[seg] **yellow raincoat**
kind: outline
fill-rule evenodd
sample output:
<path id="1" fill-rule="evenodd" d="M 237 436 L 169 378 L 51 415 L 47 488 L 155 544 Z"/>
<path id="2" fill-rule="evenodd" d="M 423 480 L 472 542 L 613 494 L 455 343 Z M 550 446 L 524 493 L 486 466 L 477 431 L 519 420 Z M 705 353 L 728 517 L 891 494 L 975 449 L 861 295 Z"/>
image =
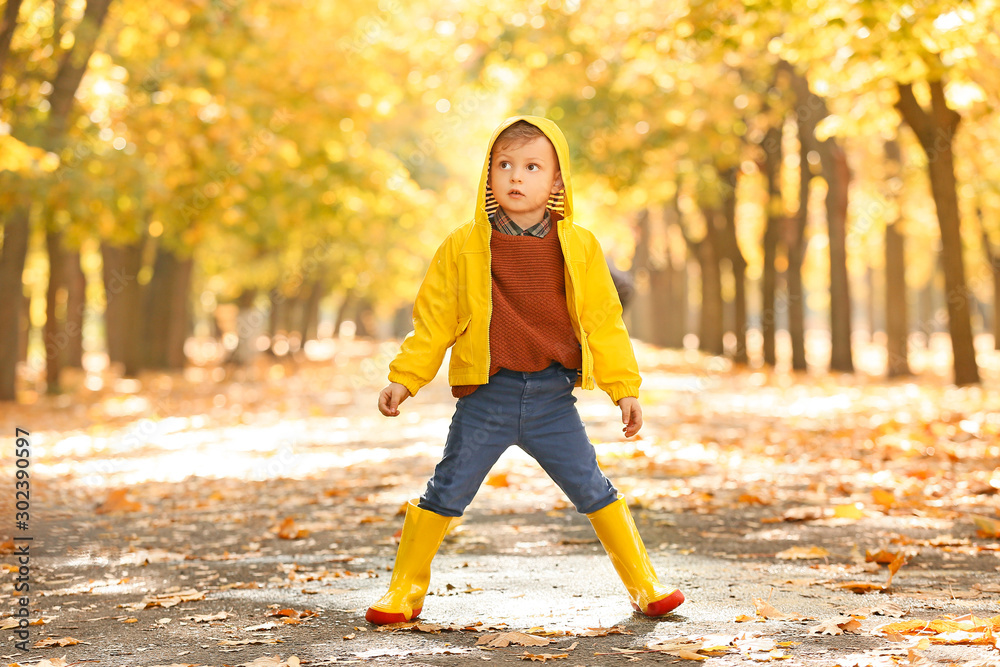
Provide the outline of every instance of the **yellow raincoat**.
<path id="1" fill-rule="evenodd" d="M 568 143 L 560 129 L 550 120 L 532 115 L 508 118 L 494 132 L 484 161 L 474 219 L 451 232 L 436 252 L 416 297 L 413 313 L 414 330 L 404 339 L 399 353 L 390 365 L 389 380 L 404 385 L 413 396 L 437 374 L 447 349 L 454 344 L 449 365 L 449 385 L 486 385 L 491 365 L 489 331 L 492 311 L 491 228 L 488 215 L 497 205 L 488 189 L 489 158 L 494 141 L 505 128 L 522 119 L 541 129 L 555 147 L 565 188 L 564 196 L 550 199 L 549 207 L 564 213 L 556 227 L 565 262 L 565 280 L 568 311 L 582 352 L 582 367 L 576 384 L 587 390 L 599 386 L 616 402 L 624 397 L 637 397 L 641 380 L 629 336 L 622 320 L 622 308 L 600 245 L 591 232 L 574 224 Z"/>

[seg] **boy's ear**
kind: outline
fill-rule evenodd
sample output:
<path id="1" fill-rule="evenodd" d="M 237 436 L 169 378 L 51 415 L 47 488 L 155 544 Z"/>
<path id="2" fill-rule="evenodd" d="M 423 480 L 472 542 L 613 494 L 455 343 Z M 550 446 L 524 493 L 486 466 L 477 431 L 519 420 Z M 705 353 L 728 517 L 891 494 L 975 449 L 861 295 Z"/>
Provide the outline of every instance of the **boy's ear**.
<path id="1" fill-rule="evenodd" d="M 556 175 L 556 177 L 550 190 L 551 194 L 556 194 L 564 189 L 564 185 L 561 174 L 561 170 Z"/>

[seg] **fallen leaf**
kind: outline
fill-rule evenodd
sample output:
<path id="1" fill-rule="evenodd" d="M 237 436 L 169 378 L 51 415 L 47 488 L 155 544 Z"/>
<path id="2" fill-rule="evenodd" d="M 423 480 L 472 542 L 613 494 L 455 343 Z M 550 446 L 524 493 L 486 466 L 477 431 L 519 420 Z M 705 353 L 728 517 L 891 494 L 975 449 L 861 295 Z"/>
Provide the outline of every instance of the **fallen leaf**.
<path id="1" fill-rule="evenodd" d="M 222 640 L 218 642 L 218 646 L 241 646 L 263 644 L 273 644 L 282 643 L 281 639 L 270 637 L 263 638 L 254 638 L 242 640 Z"/>
<path id="2" fill-rule="evenodd" d="M 767 652 L 772 650 L 776 647 L 776 642 L 773 638 L 759 637 L 750 637 L 746 638 L 734 638 L 733 643 L 742 653 L 747 654 L 754 652 Z"/>
<path id="3" fill-rule="evenodd" d="M 244 628 L 244 630 L 248 632 L 265 631 L 274 629 L 279 627 L 277 623 L 273 622 L 267 622 L 262 624 L 254 626 Z"/>
<path id="4" fill-rule="evenodd" d="M 855 619 L 849 616 L 839 616 L 824 621 L 818 625 L 810 628 L 809 635 L 840 635 L 844 633 L 857 633 L 861 627 L 861 623 Z"/>
<path id="5" fill-rule="evenodd" d="M 706 635 L 702 636 L 694 636 L 658 639 L 647 644 L 647 649 L 690 660 L 703 660 L 707 659 L 706 653 L 717 654 L 732 651 L 735 645 L 740 641 L 736 635 Z M 773 640 L 768 640 L 771 646 L 773 646 Z"/>
<path id="6" fill-rule="evenodd" d="M 895 605 L 889 603 L 885 603 L 870 607 L 858 607 L 845 613 L 849 616 L 861 616 L 865 617 L 871 615 L 879 615 L 895 617 L 900 617 L 905 616 L 906 612 L 901 608 Z"/>
<path id="7" fill-rule="evenodd" d="M 734 618 L 734 622 L 738 623 L 752 621 L 757 617 L 741 614 Z"/>
<path id="8" fill-rule="evenodd" d="M 1000 537 L 1000 521 L 975 514 L 972 518 L 977 528 L 977 536 L 985 538 L 996 538 Z"/>
<path id="9" fill-rule="evenodd" d="M 510 645 L 535 646 L 544 646 L 553 642 L 553 640 L 535 636 L 520 632 L 504 632 L 502 633 L 493 633 L 482 636 L 476 643 L 477 646 L 484 645 L 495 648 L 504 647 Z"/>
<path id="10" fill-rule="evenodd" d="M 856 503 L 854 504 L 847 504 L 837 505 L 834 509 L 834 518 L 861 519 L 865 516 L 863 509 Z"/>
<path id="11" fill-rule="evenodd" d="M 110 491 L 104 502 L 95 509 L 96 514 L 103 514 L 115 512 L 133 512 L 138 511 L 142 508 L 142 504 L 126 499 L 128 489 L 118 489 Z"/>
<path id="12" fill-rule="evenodd" d="M 897 501 L 893 493 L 885 490 L 876 488 L 872 493 L 874 503 L 888 509 L 894 507 Z"/>
<path id="13" fill-rule="evenodd" d="M 285 661 L 281 660 L 280 656 L 262 656 L 250 662 L 241 664 L 239 667 L 299 667 L 301 661 L 295 656 L 291 656 Z"/>
<path id="14" fill-rule="evenodd" d="M 794 614 L 787 614 L 779 611 L 768 602 L 754 597 L 753 602 L 757 616 L 763 618 L 773 620 L 801 620 L 801 616 Z"/>
<path id="15" fill-rule="evenodd" d="M 347 635 L 343 636 L 343 640 L 351 640 L 355 639 L 356 635 L 355 633 L 352 633 Z"/>
<path id="16" fill-rule="evenodd" d="M 277 534 L 279 538 L 291 540 L 304 538 L 309 536 L 310 531 L 296 528 L 293 517 L 286 517 L 276 529 L 272 529 Z"/>
<path id="17" fill-rule="evenodd" d="M 932 667 L 935 663 L 918 652 L 909 648 L 907 658 L 907 664 L 911 667 Z"/>
<path id="18" fill-rule="evenodd" d="M 506 473 L 496 473 L 491 475 L 490 475 L 484 483 L 489 486 L 496 488 L 502 488 L 509 487 L 510 483 Z"/>
<path id="19" fill-rule="evenodd" d="M 905 556 L 903 552 L 900 552 L 888 566 L 889 572 L 889 576 L 885 588 L 888 589 L 891 585 L 894 576 L 905 562 Z"/>
<path id="20" fill-rule="evenodd" d="M 632 634 L 631 632 L 618 626 L 613 626 L 609 628 L 589 628 L 585 631 L 577 633 L 577 636 L 584 637 L 603 637 L 612 634 Z"/>
<path id="21" fill-rule="evenodd" d="M 212 615 L 196 615 L 182 618 L 181 620 L 185 620 L 197 622 L 208 622 L 220 620 L 224 620 L 232 615 L 227 612 L 221 611 Z"/>
<path id="22" fill-rule="evenodd" d="M 76 645 L 80 643 L 80 641 L 74 638 L 66 636 L 68 637 L 56 638 L 47 638 L 34 643 L 33 648 L 38 648 L 61 647 Z"/>
<path id="23" fill-rule="evenodd" d="M 789 509 L 782 515 L 781 520 L 790 522 L 797 521 L 805 521 L 822 519 L 824 515 L 823 507 L 804 506 L 802 507 L 794 507 Z"/>
<path id="24" fill-rule="evenodd" d="M 898 554 L 896 553 L 885 550 L 880 550 L 877 552 L 873 552 L 866 550 L 865 555 L 865 562 L 873 562 L 881 564 L 891 564 Z"/>
<path id="25" fill-rule="evenodd" d="M 183 602 L 201 600 L 205 599 L 205 592 L 192 589 L 185 589 L 185 590 L 173 593 L 159 594 L 145 597 L 141 602 L 118 605 L 121 607 L 133 610 L 140 610 L 153 607 L 162 607 L 166 608 L 174 606 Z"/>
<path id="26" fill-rule="evenodd" d="M 836 584 L 835 587 L 849 590 L 855 593 L 860 594 L 875 591 L 880 591 L 884 589 L 883 585 L 870 582 L 856 581 L 849 581 Z"/>
<path id="27" fill-rule="evenodd" d="M 819 547 L 813 546 L 811 547 L 792 547 L 775 554 L 776 558 L 786 560 L 815 559 L 824 558 L 830 554 L 826 549 Z"/>
<path id="28" fill-rule="evenodd" d="M 20 619 L 13 617 L 9 617 L 0 622 L 0 630 L 10 629 L 19 627 L 20 623 Z M 51 617 L 43 617 L 28 621 L 28 625 L 31 626 L 43 625 L 44 623 L 48 623 Z"/>
<path id="29" fill-rule="evenodd" d="M 525 660 L 545 662 L 549 660 L 564 659 L 569 657 L 569 653 L 553 654 L 549 653 L 541 654 L 531 654 L 526 651 L 521 655 L 521 660 Z"/>

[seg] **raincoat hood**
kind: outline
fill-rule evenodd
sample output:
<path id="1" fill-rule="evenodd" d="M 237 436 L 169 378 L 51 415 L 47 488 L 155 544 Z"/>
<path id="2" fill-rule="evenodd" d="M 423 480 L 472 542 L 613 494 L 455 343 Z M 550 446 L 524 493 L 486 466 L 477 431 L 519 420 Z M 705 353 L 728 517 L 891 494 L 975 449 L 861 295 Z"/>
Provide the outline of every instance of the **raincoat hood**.
<path id="1" fill-rule="evenodd" d="M 564 188 L 560 193 L 551 196 L 546 207 L 561 214 L 562 218 L 561 224 L 572 224 L 573 216 L 571 177 L 568 143 L 564 135 L 555 122 L 543 117 L 527 115 L 521 115 L 508 118 L 496 128 L 490 140 L 484 161 L 478 193 L 475 223 L 489 225 L 489 217 L 499 206 L 494 197 L 489 184 L 490 158 L 494 144 L 501 133 L 507 128 L 519 121 L 526 121 L 542 131 L 554 147 L 558 160 Z"/>

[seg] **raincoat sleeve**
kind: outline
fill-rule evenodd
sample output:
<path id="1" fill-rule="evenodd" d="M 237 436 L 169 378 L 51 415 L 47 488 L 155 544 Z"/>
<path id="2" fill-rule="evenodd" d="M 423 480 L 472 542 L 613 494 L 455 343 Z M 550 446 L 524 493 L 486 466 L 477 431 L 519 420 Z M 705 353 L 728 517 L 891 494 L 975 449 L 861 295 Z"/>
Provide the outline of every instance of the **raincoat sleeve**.
<path id="1" fill-rule="evenodd" d="M 581 320 L 593 358 L 594 381 L 616 403 L 623 397 L 638 397 L 641 378 L 629 335 L 622 318 L 622 307 L 609 269 L 596 237 L 588 249 L 585 282 L 585 292 Z"/>
<path id="2" fill-rule="evenodd" d="M 413 330 L 406 336 L 396 357 L 390 364 L 389 381 L 403 384 L 412 396 L 435 377 L 441 365 L 445 352 L 456 341 L 458 287 L 454 245 L 449 237 L 439 248 L 435 254 L 416 296 L 413 311 Z"/>

